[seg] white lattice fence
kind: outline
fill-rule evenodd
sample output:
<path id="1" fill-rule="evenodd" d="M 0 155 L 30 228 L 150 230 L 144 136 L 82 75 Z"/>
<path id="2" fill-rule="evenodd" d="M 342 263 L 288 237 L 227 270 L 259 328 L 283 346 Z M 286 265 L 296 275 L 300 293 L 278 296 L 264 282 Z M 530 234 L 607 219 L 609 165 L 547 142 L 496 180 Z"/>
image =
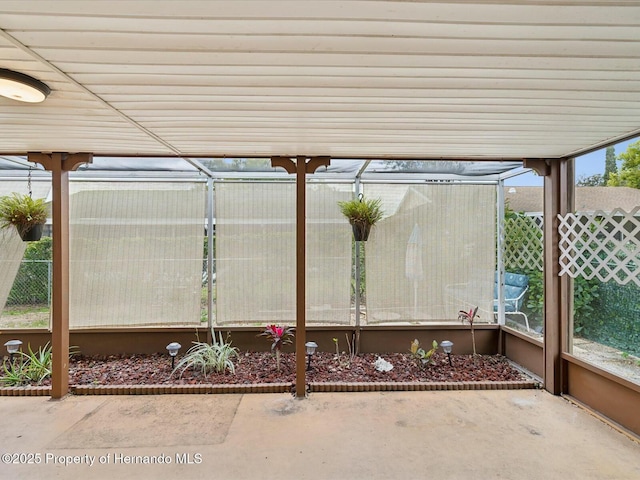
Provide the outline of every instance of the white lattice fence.
<path id="1" fill-rule="evenodd" d="M 505 251 L 504 262 L 507 270 L 538 270 L 542 271 L 543 267 L 543 215 L 524 215 L 518 214 L 505 219 Z"/>
<path id="2" fill-rule="evenodd" d="M 634 283 L 640 287 L 640 280 L 637 267 L 640 262 L 640 207 L 636 207 L 630 213 L 618 208 L 609 213 L 598 211 L 592 214 L 570 214 L 559 216 L 560 250 L 560 275 L 566 274 L 574 278 L 580 276 L 589 279 L 597 278 L 603 282 L 613 280 L 620 284 Z"/>

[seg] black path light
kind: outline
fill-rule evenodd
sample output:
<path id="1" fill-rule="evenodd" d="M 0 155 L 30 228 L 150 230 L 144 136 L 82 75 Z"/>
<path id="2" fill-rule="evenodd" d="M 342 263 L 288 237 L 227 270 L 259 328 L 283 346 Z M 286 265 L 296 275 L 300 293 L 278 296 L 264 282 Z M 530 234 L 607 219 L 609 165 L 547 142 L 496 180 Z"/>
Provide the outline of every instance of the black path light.
<path id="1" fill-rule="evenodd" d="M 446 354 L 447 354 L 449 363 L 452 368 L 451 354 L 453 345 L 453 344 L 454 343 L 448 340 L 443 340 L 440 344 Z"/>
<path id="2" fill-rule="evenodd" d="M 305 343 L 305 347 L 307 356 L 308 358 L 307 366 L 307 370 L 311 370 L 311 358 L 314 354 L 318 346 L 315 342 L 311 341 Z"/>
<path id="3" fill-rule="evenodd" d="M 10 356 L 10 362 L 13 363 L 13 358 L 14 354 L 18 352 L 19 349 L 23 342 L 19 340 L 9 340 L 4 344 Z"/>
<path id="4" fill-rule="evenodd" d="M 172 371 L 175 367 L 175 358 L 177 355 L 182 345 L 176 342 L 173 342 L 169 344 L 166 347 L 171 357 L 172 362 L 171 367 L 172 365 Z"/>

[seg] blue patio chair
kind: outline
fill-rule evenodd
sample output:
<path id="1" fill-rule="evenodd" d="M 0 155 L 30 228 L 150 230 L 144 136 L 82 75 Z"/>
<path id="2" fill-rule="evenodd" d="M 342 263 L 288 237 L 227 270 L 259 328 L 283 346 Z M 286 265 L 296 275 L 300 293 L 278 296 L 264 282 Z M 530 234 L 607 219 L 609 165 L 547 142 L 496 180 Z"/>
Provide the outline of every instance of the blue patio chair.
<path id="1" fill-rule="evenodd" d="M 529 287 L 529 278 L 527 275 L 505 272 L 504 283 L 505 281 L 504 296 L 505 314 L 512 315 L 521 315 L 524 319 L 525 325 L 528 332 L 530 328 L 527 315 L 521 311 L 524 297 Z M 496 271 L 494 285 L 494 315 L 497 315 L 498 309 L 498 275 Z"/>

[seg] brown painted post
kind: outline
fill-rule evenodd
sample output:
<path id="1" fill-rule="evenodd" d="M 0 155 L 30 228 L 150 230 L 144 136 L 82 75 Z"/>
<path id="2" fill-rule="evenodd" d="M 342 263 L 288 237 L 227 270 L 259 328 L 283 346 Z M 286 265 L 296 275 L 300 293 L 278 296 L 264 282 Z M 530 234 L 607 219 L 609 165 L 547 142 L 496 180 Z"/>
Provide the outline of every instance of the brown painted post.
<path id="1" fill-rule="evenodd" d="M 314 173 L 319 166 L 327 166 L 331 163 L 329 157 L 315 157 L 306 162 L 306 157 L 298 156 L 295 163 L 290 158 L 282 157 L 272 157 L 272 167 L 281 167 L 291 174 L 296 173 L 296 397 L 306 397 L 306 353 L 305 349 L 306 337 L 306 173 Z"/>
<path id="2" fill-rule="evenodd" d="M 306 397 L 306 392 L 305 346 L 306 340 L 306 166 L 306 158 L 298 156 L 296 163 L 296 397 Z"/>
<path id="3" fill-rule="evenodd" d="M 53 253 L 52 324 L 52 352 L 51 397 L 55 399 L 63 398 L 68 392 L 69 382 L 69 230 L 69 171 L 75 170 L 80 164 L 92 162 L 92 155 L 81 153 L 76 154 L 56 153 L 49 154 L 29 153 L 28 157 L 29 161 L 42 164 L 44 168 L 52 173 L 52 207 Z"/>
<path id="4" fill-rule="evenodd" d="M 561 355 L 568 340 L 568 328 L 572 301 L 570 297 L 571 289 L 571 283 L 567 278 L 559 277 L 559 247 L 560 237 L 558 229 L 559 224 L 558 215 L 566 214 L 573 206 L 573 160 L 562 159 L 550 162 L 548 174 L 544 180 L 544 388 L 552 394 L 558 395 L 563 392 L 563 385 L 566 380 L 563 375 Z"/>
<path id="5" fill-rule="evenodd" d="M 564 275 L 560 277 L 560 298 L 562 298 L 560 316 L 560 351 L 559 355 L 564 351 L 572 352 L 573 332 L 574 325 L 573 321 L 574 307 L 574 279 L 568 275 Z M 575 158 L 561 160 L 559 164 L 560 186 L 560 214 L 564 215 L 575 211 Z M 560 393 L 564 393 L 568 392 L 568 368 L 566 362 L 561 360 L 559 368 L 560 372 L 560 378 L 559 383 Z M 558 247 L 558 257 L 561 255 Z M 558 241 L 560 235 L 558 231 Z"/>

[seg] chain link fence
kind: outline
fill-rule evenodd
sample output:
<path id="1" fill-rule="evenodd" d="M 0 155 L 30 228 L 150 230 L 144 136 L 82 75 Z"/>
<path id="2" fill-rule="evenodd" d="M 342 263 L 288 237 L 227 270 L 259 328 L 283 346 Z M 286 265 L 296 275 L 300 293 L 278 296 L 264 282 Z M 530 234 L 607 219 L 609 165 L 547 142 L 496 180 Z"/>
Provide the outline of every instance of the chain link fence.
<path id="1" fill-rule="evenodd" d="M 15 306 L 49 306 L 51 301 L 52 281 L 52 262 L 49 260 L 23 260 L 21 264 L 12 288 L 9 294 L 6 304 L 8 307 Z"/>
<path id="2" fill-rule="evenodd" d="M 21 328 L 45 328 L 49 326 L 52 285 L 52 260 L 22 260 L 12 288 L 8 296 L 0 321 L 0 327 Z"/>

